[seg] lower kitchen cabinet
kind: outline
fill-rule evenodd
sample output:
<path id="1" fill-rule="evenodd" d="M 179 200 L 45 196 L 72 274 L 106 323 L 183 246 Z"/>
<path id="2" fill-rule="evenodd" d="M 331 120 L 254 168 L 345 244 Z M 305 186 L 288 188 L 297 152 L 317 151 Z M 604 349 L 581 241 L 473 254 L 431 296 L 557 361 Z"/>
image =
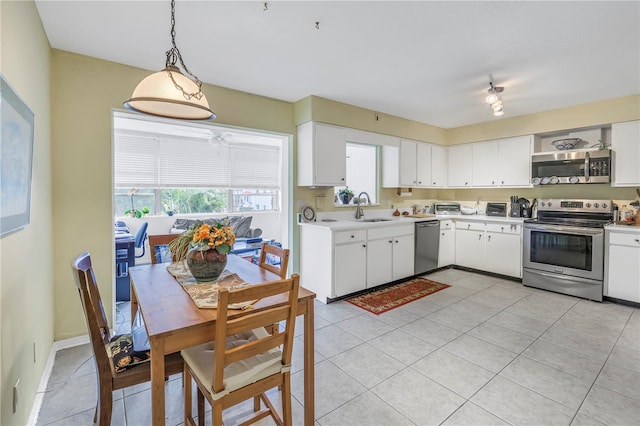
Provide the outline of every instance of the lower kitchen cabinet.
<path id="1" fill-rule="evenodd" d="M 367 285 L 366 279 L 367 257 L 367 245 L 364 238 L 355 241 L 335 245 L 334 255 L 335 269 L 335 296 L 338 297 L 365 289 Z M 355 231 L 349 234 L 357 234 Z"/>
<path id="2" fill-rule="evenodd" d="M 456 224 L 455 237 L 455 260 L 457 265 L 499 274 L 521 278 L 522 274 L 522 225 L 510 223 L 489 223 L 459 220 Z"/>
<path id="3" fill-rule="evenodd" d="M 366 275 L 367 287 L 372 287 L 410 276 L 414 274 L 414 224 L 401 226 L 370 229 L 367 232 L 367 250 Z"/>
<path id="4" fill-rule="evenodd" d="M 522 225 L 518 224 L 498 224 L 488 223 L 486 229 L 486 265 L 485 270 L 504 275 L 522 278 Z"/>
<path id="5" fill-rule="evenodd" d="M 455 264 L 455 249 L 456 245 L 455 236 L 455 228 L 453 220 L 440 220 L 440 227 L 439 251 L 438 256 L 438 267 L 444 267 L 450 265 Z"/>
<path id="6" fill-rule="evenodd" d="M 640 232 L 618 232 L 605 230 L 605 246 L 607 247 L 605 263 L 605 283 L 604 294 L 610 297 L 640 303 Z"/>
<path id="7" fill-rule="evenodd" d="M 478 222 L 456 221 L 455 244 L 455 257 L 457 265 L 476 269 L 483 270 L 485 266 L 485 224 L 482 222 Z"/>

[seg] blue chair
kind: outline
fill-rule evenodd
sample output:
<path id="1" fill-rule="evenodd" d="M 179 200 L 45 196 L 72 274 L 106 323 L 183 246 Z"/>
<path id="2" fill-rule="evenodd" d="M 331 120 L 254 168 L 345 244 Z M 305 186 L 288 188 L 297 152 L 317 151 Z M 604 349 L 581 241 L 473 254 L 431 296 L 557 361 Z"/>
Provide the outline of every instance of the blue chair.
<path id="1" fill-rule="evenodd" d="M 144 222 L 138 230 L 135 235 L 134 250 L 137 249 L 142 248 L 142 251 L 140 255 L 135 255 L 136 258 L 139 258 L 145 255 L 145 241 L 147 237 L 148 222 Z"/>

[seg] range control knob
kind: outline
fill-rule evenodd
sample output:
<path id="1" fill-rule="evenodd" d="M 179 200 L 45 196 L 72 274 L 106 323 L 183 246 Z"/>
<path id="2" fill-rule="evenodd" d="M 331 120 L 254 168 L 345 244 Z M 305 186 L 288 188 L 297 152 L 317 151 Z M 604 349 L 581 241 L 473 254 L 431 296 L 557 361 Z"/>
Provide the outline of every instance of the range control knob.
<path id="1" fill-rule="evenodd" d="M 599 208 L 599 203 L 594 203 L 594 208 L 597 208 L 595 209 Z"/>
<path id="2" fill-rule="evenodd" d="M 545 206 L 545 202 L 544 201 L 540 203 L 542 208 L 543 207 Z"/>
<path id="3" fill-rule="evenodd" d="M 591 207 L 591 203 L 586 203 L 586 207 L 589 208 Z"/>
<path id="4" fill-rule="evenodd" d="M 602 207 L 606 209 L 608 206 L 605 202 L 604 204 L 603 202 Z"/>
<path id="5" fill-rule="evenodd" d="M 550 202 L 547 202 L 547 207 L 551 207 L 552 206 L 552 202 L 548 201 Z"/>

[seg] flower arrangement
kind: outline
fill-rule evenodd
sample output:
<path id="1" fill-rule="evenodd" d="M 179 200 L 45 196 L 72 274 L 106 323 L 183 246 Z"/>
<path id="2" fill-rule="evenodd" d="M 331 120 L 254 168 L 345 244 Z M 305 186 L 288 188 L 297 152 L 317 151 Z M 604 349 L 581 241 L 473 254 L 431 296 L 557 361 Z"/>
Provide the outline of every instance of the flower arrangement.
<path id="1" fill-rule="evenodd" d="M 342 198 L 343 197 L 353 197 L 354 193 L 347 187 L 344 188 L 338 191 L 338 197 Z"/>
<path id="2" fill-rule="evenodd" d="M 127 192 L 131 199 L 131 209 L 127 209 L 124 213 L 126 215 L 137 218 L 141 218 L 142 216 L 150 213 L 150 209 L 146 206 L 139 210 L 135 209 L 134 204 L 134 196 L 139 192 L 139 188 L 132 188 Z"/>
<path id="3" fill-rule="evenodd" d="M 230 251 L 235 241 L 235 234 L 230 226 L 219 222 L 212 225 L 205 223 L 196 223 L 191 229 L 180 235 L 169 243 L 169 248 L 175 261 L 180 261 L 186 259 L 187 253 L 191 247 L 195 247 L 199 251 L 205 251 L 210 249 L 214 249 L 221 254 L 228 254 Z"/>

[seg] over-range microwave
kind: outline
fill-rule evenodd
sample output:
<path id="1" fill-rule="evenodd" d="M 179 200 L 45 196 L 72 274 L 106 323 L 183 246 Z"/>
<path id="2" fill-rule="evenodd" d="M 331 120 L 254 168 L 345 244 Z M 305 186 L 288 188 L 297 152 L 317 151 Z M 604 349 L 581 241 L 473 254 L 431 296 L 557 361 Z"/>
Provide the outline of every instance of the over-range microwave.
<path id="1" fill-rule="evenodd" d="M 532 183 L 536 185 L 559 184 L 579 184 L 610 183 L 611 157 L 611 149 L 606 150 L 584 151 L 563 151 L 555 153 L 532 154 Z"/>

